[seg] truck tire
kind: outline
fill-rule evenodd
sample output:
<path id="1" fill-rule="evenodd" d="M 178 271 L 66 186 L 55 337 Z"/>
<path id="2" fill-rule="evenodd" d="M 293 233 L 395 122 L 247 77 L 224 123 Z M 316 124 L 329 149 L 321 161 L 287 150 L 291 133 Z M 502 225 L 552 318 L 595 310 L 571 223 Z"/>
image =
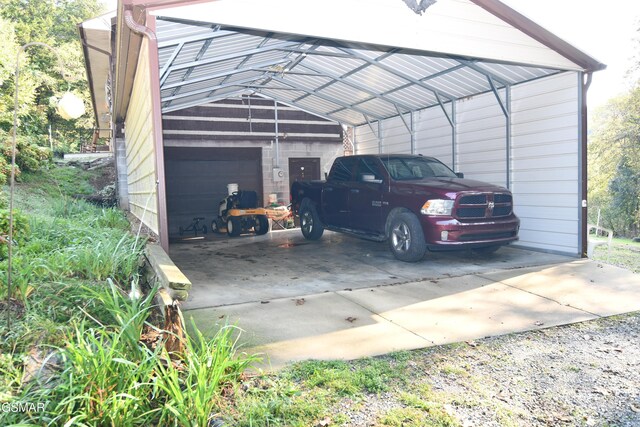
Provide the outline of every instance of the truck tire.
<path id="1" fill-rule="evenodd" d="M 412 212 L 400 212 L 393 217 L 390 222 L 390 229 L 388 242 L 390 250 L 397 259 L 406 262 L 416 262 L 422 259 L 426 251 L 426 243 L 421 225 L 417 217 Z"/>
<path id="2" fill-rule="evenodd" d="M 240 235 L 242 230 L 242 222 L 240 218 L 234 217 L 230 217 L 227 222 L 227 231 L 228 235 L 232 237 L 236 237 Z"/>
<path id="3" fill-rule="evenodd" d="M 257 216 L 256 217 L 256 224 L 254 228 L 256 235 L 262 235 L 266 234 L 269 230 L 269 223 L 268 219 L 266 215 L 259 215 Z"/>
<path id="4" fill-rule="evenodd" d="M 308 199 L 303 199 L 299 212 L 300 222 L 300 226 L 303 236 L 308 240 L 318 240 L 323 235 L 324 229 L 314 204 Z"/>
<path id="5" fill-rule="evenodd" d="M 212 233 L 219 233 L 220 230 L 219 229 L 217 219 L 213 219 L 211 225 L 211 229 Z"/>

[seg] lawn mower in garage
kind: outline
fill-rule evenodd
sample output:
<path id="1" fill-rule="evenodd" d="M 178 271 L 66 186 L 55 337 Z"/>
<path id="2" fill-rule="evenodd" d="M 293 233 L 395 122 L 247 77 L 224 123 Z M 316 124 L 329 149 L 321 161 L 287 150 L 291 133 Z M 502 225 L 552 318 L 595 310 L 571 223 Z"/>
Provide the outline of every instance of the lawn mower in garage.
<path id="1" fill-rule="evenodd" d="M 265 235 L 269 230 L 269 222 L 265 208 L 257 208 L 257 193 L 254 191 L 234 191 L 219 203 L 219 216 L 212 221 L 211 228 L 213 232 L 224 232 L 225 228 L 228 235 L 234 237 L 247 232 L 253 232 L 257 235 Z"/>

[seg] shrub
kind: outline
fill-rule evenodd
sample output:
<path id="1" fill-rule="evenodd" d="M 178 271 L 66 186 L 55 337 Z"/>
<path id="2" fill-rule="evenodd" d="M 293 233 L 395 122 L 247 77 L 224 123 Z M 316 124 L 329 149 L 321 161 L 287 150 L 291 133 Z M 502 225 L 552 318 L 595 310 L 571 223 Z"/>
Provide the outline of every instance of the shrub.
<path id="1" fill-rule="evenodd" d="M 13 221 L 13 238 L 15 242 L 23 242 L 28 238 L 29 232 L 29 226 L 27 217 L 23 215 L 19 212 L 14 210 Z M 0 242 L 0 259 L 6 258 L 7 254 L 7 245 L 2 243 L 9 238 L 9 225 L 10 221 L 8 209 L 0 209 L 0 236 L 4 238 Z"/>
<path id="2" fill-rule="evenodd" d="M 38 170 L 45 164 L 49 163 L 53 157 L 50 149 L 38 145 L 38 141 L 33 141 L 25 137 L 19 136 L 16 141 L 16 164 L 15 175 L 17 180 L 20 176 L 22 171 L 34 171 Z M 9 178 L 11 168 L 10 168 L 12 153 L 12 138 L 9 133 L 0 129 L 0 185 L 6 183 Z"/>

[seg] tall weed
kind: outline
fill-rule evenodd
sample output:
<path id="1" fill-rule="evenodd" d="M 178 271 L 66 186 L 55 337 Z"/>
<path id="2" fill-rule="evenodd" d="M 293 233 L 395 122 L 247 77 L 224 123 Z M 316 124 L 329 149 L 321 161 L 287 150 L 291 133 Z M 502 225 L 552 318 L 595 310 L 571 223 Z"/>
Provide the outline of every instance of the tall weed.
<path id="1" fill-rule="evenodd" d="M 157 384 L 167 397 L 160 419 L 159 425 L 202 426 L 208 426 L 210 421 L 216 414 L 216 410 L 221 404 L 222 389 L 238 380 L 239 376 L 258 359 L 246 355 L 236 358 L 237 340 L 233 338 L 235 331 L 234 327 L 228 326 L 221 328 L 212 339 L 207 340 L 192 321 L 192 334 L 186 341 L 186 350 L 180 365 L 170 364 L 158 364 L 159 374 Z"/>
<path id="2" fill-rule="evenodd" d="M 54 424 L 67 425 L 75 424 L 120 426 L 149 425 L 148 420 L 154 412 L 153 401 L 149 399 L 153 390 L 152 382 L 157 363 L 157 356 L 141 345 L 137 354 L 132 354 L 127 344 L 128 340 L 123 330 L 115 331 L 105 327 L 90 328 L 83 322 L 77 326 L 66 348 L 61 352 L 64 362 L 65 368 L 60 377 L 60 383 L 47 397 L 56 404 L 49 421 Z"/>

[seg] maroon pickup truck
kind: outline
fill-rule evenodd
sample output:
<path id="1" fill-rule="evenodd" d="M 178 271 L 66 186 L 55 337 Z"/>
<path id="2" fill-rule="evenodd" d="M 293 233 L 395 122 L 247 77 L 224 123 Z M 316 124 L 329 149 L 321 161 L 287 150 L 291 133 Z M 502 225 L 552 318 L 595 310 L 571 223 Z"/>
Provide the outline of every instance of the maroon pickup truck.
<path id="1" fill-rule="evenodd" d="M 378 241 L 388 241 L 390 250 L 397 259 L 413 263 L 423 258 L 426 250 L 469 249 L 482 253 L 492 253 L 500 247 L 518 239 L 519 221 L 513 211 L 513 198 L 509 190 L 503 187 L 464 178 L 436 159 L 419 155 L 382 154 L 338 157 L 325 181 L 294 182 L 291 189 L 292 209 L 299 216 L 301 229 L 305 239 L 318 240 L 326 229 L 343 232 Z"/>

